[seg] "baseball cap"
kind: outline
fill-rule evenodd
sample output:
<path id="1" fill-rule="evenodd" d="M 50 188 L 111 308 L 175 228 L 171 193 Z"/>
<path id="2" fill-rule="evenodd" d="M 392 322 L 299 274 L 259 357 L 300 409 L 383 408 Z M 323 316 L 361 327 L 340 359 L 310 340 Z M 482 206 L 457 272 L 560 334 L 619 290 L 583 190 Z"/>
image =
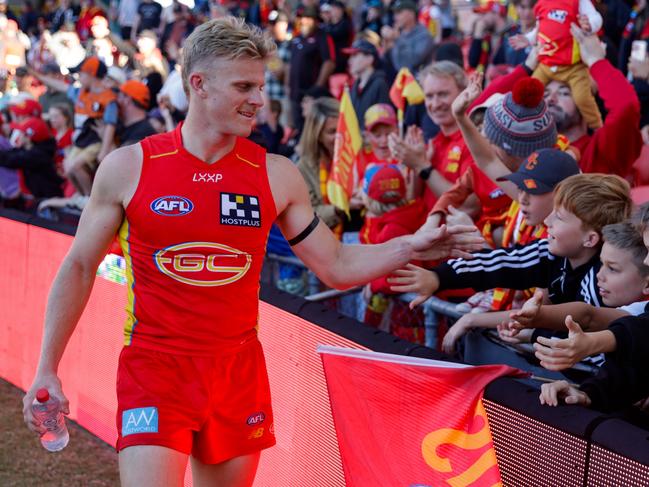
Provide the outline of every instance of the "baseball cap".
<path id="1" fill-rule="evenodd" d="M 485 110 L 494 105 L 506 96 L 504 93 L 495 93 L 490 96 L 484 101 L 482 103 L 471 108 L 469 112 L 469 117 L 472 117 L 476 113 L 477 113 L 481 110 Z"/>
<path id="2" fill-rule="evenodd" d="M 406 197 L 405 179 L 396 165 L 375 165 L 370 167 L 365 171 L 364 188 L 365 193 L 371 198 L 385 204 L 397 203 Z"/>
<path id="3" fill-rule="evenodd" d="M 14 130 L 22 131 L 32 142 L 41 142 L 50 139 L 52 136 L 49 128 L 46 122 L 39 118 L 33 117 L 19 124 L 13 123 L 9 126 Z"/>
<path id="4" fill-rule="evenodd" d="M 376 48 L 372 43 L 365 39 L 356 39 L 350 47 L 341 49 L 343 53 L 353 55 L 353 54 L 362 53 L 372 55 L 375 59 L 378 58 L 378 52 Z"/>
<path id="5" fill-rule="evenodd" d="M 364 125 L 367 130 L 372 130 L 376 125 L 383 124 L 391 126 L 397 126 L 397 118 L 394 109 L 389 104 L 374 104 L 367 109 L 364 115 Z"/>
<path id="6" fill-rule="evenodd" d="M 553 191 L 554 187 L 560 182 L 570 176 L 581 173 L 575 159 L 565 152 L 558 149 L 542 149 L 532 153 L 519 168 L 516 172 L 510 174 L 496 179 L 499 181 L 509 180 L 516 184 L 521 190 L 531 194 L 537 195 L 546 194 Z"/>
<path id="7" fill-rule="evenodd" d="M 392 5 L 392 10 L 395 11 L 410 10 L 416 13 L 418 12 L 417 3 L 411 0 L 397 0 L 393 6 Z"/>
<path id="8" fill-rule="evenodd" d="M 148 109 L 150 104 L 150 92 L 148 87 L 143 83 L 139 81 L 135 80 L 128 80 L 120 86 L 120 91 L 131 98 L 139 105 L 144 109 Z"/>
<path id="9" fill-rule="evenodd" d="M 37 101 L 31 98 L 25 98 L 15 103 L 9 104 L 9 111 L 17 116 L 27 116 L 40 117 L 42 113 L 42 108 L 41 104 Z"/>
<path id="10" fill-rule="evenodd" d="M 488 1 L 478 6 L 474 7 L 473 11 L 476 13 L 487 13 L 492 12 L 498 14 L 502 16 L 506 15 L 507 11 L 506 6 L 502 3 L 498 1 L 494 0 L 488 0 Z"/>
<path id="11" fill-rule="evenodd" d="M 81 64 L 75 67 L 70 70 L 72 72 L 83 72 L 97 78 L 103 78 L 107 73 L 107 67 L 99 58 L 95 56 L 91 56 L 86 58 Z"/>

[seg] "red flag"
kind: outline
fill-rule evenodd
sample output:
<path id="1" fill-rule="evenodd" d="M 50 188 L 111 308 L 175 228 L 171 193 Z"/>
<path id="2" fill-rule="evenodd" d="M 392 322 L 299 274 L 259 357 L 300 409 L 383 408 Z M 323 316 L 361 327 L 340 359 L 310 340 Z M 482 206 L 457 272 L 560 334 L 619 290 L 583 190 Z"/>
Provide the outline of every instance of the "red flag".
<path id="1" fill-rule="evenodd" d="M 322 346 L 318 348 L 322 358 L 347 486 L 385 485 L 396 486 L 500 486 L 501 482 L 486 414 L 481 400 L 484 387 L 499 376 L 521 373 L 515 369 L 502 365 L 474 367 L 417 358 Z"/>

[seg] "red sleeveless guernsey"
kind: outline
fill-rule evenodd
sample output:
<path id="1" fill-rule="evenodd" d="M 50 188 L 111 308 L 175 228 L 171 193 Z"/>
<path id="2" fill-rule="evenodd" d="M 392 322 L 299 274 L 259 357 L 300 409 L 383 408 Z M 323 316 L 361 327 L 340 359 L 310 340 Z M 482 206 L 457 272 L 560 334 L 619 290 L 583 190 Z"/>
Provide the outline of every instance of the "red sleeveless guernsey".
<path id="1" fill-rule="evenodd" d="M 141 143 L 143 160 L 138 186 L 126 212 L 119 236 L 126 262 L 128 292 L 127 317 L 124 332 L 126 346 L 134 345 L 166 352 L 197 355 L 210 355 L 228 346 L 245 342 L 257 335 L 259 279 L 269 231 L 277 215 L 267 176 L 265 150 L 247 139 L 238 138 L 232 151 L 214 164 L 207 164 L 184 149 L 179 125 L 174 131 L 144 139 Z"/>

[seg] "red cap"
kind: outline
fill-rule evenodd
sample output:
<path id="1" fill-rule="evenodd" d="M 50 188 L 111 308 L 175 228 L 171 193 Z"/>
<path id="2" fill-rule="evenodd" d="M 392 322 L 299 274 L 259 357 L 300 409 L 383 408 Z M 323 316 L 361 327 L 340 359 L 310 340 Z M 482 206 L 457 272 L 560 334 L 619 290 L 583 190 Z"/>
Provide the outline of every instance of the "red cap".
<path id="1" fill-rule="evenodd" d="M 366 193 L 370 198 L 385 204 L 396 203 L 406 197 L 406 190 L 404 177 L 399 169 L 394 165 L 377 165 L 367 169 L 365 174 L 366 184 Z"/>
<path id="2" fill-rule="evenodd" d="M 476 13 L 482 13 L 482 14 L 486 13 L 491 12 L 504 16 L 507 14 L 507 9 L 505 5 L 498 1 L 492 0 L 488 0 L 487 2 L 479 6 L 474 7 L 473 11 Z"/>
<path id="3" fill-rule="evenodd" d="M 47 402 L 49 400 L 50 396 L 48 390 L 45 388 L 40 388 L 36 393 L 36 400 L 41 403 Z"/>
<path id="4" fill-rule="evenodd" d="M 52 137 L 49 127 L 41 118 L 31 118 L 24 122 L 19 124 L 14 123 L 10 125 L 12 129 L 23 132 L 31 141 L 36 143 L 44 141 Z"/>
<path id="5" fill-rule="evenodd" d="M 33 99 L 29 98 L 26 98 L 17 103 L 9 104 L 9 111 L 17 116 L 27 116 L 40 117 L 42 113 L 42 107 L 40 103 Z"/>
<path id="6" fill-rule="evenodd" d="M 377 125 L 382 124 L 390 126 L 397 126 L 398 122 L 396 114 L 391 105 L 385 104 L 376 104 L 369 107 L 364 114 L 364 120 L 365 128 L 370 131 Z"/>

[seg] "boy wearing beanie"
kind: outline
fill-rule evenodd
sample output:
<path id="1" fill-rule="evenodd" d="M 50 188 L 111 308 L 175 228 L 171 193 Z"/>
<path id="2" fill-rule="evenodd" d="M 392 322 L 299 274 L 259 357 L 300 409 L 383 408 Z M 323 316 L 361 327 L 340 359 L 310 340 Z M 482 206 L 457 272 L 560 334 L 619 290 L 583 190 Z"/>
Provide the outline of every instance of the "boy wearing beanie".
<path id="1" fill-rule="evenodd" d="M 406 182 L 398 167 L 394 165 L 372 165 L 365 172 L 363 188 L 363 200 L 367 211 L 364 225 L 358 235 L 362 244 L 378 244 L 400 236 L 412 234 L 422 225 L 426 215 L 426 209 L 421 199 L 409 201 L 406 196 Z M 407 340 L 423 343 L 423 327 L 413 327 L 411 323 L 423 323 L 420 312 L 408 312 L 407 304 L 397 300 L 392 300 L 389 296 L 391 292 L 385 276 L 368 283 L 366 290 L 367 307 L 364 321 Z"/>

